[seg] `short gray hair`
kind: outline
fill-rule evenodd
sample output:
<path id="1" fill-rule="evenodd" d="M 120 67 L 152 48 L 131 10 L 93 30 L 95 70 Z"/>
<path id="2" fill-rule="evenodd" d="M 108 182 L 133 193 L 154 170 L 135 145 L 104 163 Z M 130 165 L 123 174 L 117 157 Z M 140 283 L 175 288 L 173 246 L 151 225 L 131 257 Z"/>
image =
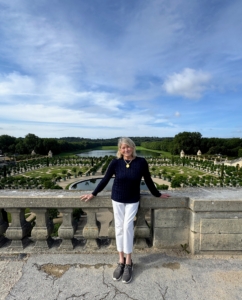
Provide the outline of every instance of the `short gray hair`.
<path id="1" fill-rule="evenodd" d="M 133 148 L 133 154 L 132 154 L 134 158 L 137 156 L 136 151 L 136 146 L 135 144 L 130 138 L 126 137 L 121 137 L 120 139 L 119 137 L 118 144 L 118 148 L 117 155 L 116 153 L 117 158 L 122 158 L 123 156 L 120 152 L 121 145 L 124 144 L 128 145 L 129 147 Z"/>

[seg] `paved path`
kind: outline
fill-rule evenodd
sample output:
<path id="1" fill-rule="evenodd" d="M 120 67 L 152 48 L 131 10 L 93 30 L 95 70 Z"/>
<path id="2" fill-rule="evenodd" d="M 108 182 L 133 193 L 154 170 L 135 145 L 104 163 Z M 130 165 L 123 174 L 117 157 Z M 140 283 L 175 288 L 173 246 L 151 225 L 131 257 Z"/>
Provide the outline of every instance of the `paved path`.
<path id="1" fill-rule="evenodd" d="M 135 262 L 133 281 L 129 284 L 124 284 L 120 281 L 116 282 L 112 280 L 112 274 L 116 265 L 117 255 L 111 254 L 49 254 L 24 256 L 24 254 L 17 256 L 0 256 L 0 299 L 13 300 L 55 300 L 82 300 L 99 300 L 104 299 L 109 300 L 113 299 L 152 300 L 158 299 L 165 300 L 233 300 L 242 299 L 242 258 L 236 257 L 221 257 L 216 258 L 204 257 L 194 257 L 179 255 L 175 253 L 136 253 L 133 257 Z"/>

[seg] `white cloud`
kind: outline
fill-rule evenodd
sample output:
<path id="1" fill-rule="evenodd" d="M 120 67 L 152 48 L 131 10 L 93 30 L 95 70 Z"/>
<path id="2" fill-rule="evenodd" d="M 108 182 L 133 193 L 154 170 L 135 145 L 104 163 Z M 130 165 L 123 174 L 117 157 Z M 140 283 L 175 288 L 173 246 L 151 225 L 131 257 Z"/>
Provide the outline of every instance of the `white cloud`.
<path id="1" fill-rule="evenodd" d="M 207 85 L 211 79 L 211 75 L 209 73 L 201 71 L 197 71 L 193 69 L 187 68 L 180 73 L 175 73 L 172 75 L 168 76 L 163 85 L 164 90 L 169 94 L 173 95 L 177 95 L 192 99 L 197 99 L 201 98 L 203 92 L 207 89 Z"/>
<path id="2" fill-rule="evenodd" d="M 180 117 L 181 113 L 180 115 L 180 112 L 176 111 L 178 112 L 175 112 L 175 116 L 178 117 Z"/>
<path id="3" fill-rule="evenodd" d="M 0 95 L 8 96 L 15 95 L 22 95 L 26 94 L 26 95 L 34 93 L 35 89 L 35 83 L 34 81 L 31 77 L 27 76 L 23 76 L 16 72 L 15 72 L 8 74 L 0 75 Z"/>

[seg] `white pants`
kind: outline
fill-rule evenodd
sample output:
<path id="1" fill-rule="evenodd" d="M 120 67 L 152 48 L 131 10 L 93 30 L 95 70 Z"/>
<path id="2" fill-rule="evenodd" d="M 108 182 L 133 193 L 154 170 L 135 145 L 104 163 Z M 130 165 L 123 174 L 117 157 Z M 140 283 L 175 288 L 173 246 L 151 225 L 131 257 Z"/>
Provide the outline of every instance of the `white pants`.
<path id="1" fill-rule="evenodd" d="M 128 254 L 132 253 L 133 248 L 134 230 L 134 218 L 138 210 L 139 204 L 139 202 L 133 203 L 120 203 L 112 200 L 113 210 L 114 214 L 115 228 L 115 232 L 117 248 L 118 252 L 125 252 L 123 253 Z"/>

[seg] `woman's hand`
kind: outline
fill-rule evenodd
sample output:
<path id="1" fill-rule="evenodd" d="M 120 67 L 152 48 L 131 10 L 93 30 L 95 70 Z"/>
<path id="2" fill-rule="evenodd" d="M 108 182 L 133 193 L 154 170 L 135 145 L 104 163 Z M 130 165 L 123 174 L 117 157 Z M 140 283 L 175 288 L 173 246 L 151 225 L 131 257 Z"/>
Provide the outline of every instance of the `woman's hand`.
<path id="1" fill-rule="evenodd" d="M 167 198 L 172 197 L 168 194 L 161 194 L 160 198 Z"/>
<path id="2" fill-rule="evenodd" d="M 88 194 L 80 196 L 80 198 L 81 200 L 86 202 L 92 199 L 93 197 L 94 199 L 94 195 L 90 194 Z"/>

